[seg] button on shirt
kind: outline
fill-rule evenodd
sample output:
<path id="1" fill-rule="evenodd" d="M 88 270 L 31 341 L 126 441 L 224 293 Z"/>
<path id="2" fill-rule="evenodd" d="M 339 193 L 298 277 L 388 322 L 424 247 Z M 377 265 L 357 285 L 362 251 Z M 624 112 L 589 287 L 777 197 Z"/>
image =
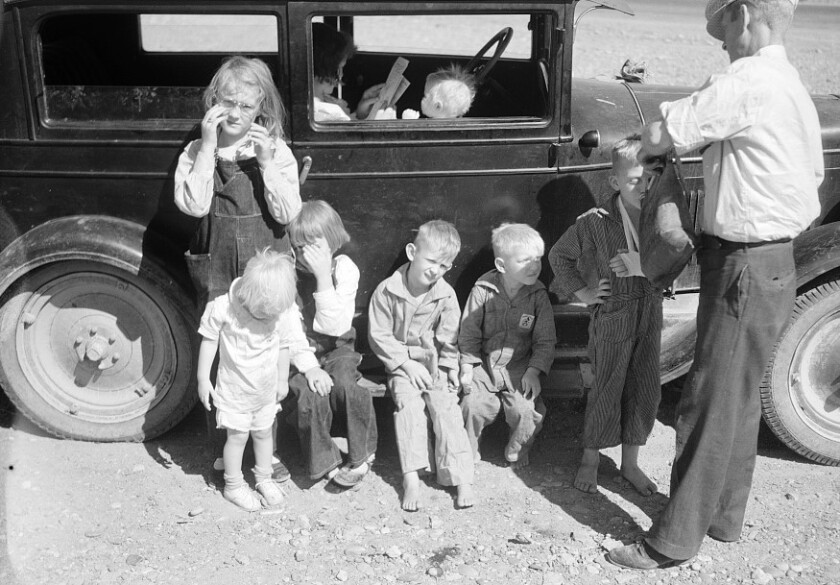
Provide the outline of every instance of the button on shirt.
<path id="1" fill-rule="evenodd" d="M 686 98 L 661 104 L 660 110 L 669 134 L 678 152 L 683 153 L 708 145 L 703 155 L 705 194 L 704 210 L 700 222 L 703 232 L 736 242 L 762 242 L 795 237 L 819 216 L 820 208 L 817 189 L 824 175 L 820 124 L 815 107 L 796 70 L 789 62 L 783 45 L 771 45 L 761 49 L 753 56 L 741 58 L 730 64 L 722 73 L 714 75 L 697 91 Z"/>

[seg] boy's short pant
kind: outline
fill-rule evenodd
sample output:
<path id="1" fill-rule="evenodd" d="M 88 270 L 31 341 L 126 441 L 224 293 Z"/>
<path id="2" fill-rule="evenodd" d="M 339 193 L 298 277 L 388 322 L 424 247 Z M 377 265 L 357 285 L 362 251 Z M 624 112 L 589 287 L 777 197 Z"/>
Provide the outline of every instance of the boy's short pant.
<path id="1" fill-rule="evenodd" d="M 243 413 L 233 413 L 227 412 L 217 409 L 216 414 L 216 420 L 217 428 L 221 428 L 243 432 L 258 431 L 267 429 L 273 426 L 278 409 L 278 405 L 273 402 L 254 411 Z"/>

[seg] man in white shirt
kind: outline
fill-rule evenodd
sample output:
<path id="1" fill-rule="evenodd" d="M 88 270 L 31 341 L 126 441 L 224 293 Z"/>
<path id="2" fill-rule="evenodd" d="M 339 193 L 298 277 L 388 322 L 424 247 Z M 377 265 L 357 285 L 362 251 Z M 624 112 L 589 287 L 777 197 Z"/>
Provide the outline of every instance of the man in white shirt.
<path id="1" fill-rule="evenodd" d="M 660 105 L 662 118 L 644 129 L 642 159 L 661 155 L 674 146 L 679 154 L 698 149 L 702 152 L 706 198 L 700 224 L 703 233 L 698 258 L 701 268 L 700 300 L 697 317 L 698 333 L 694 364 L 688 376 L 678 408 L 676 427 L 676 455 L 672 471 L 670 501 L 643 542 L 614 549 L 607 554 L 608 561 L 630 569 L 655 569 L 677 565 L 697 554 L 705 535 L 727 543 L 739 539 L 752 480 L 760 415 L 759 383 L 776 342 L 790 315 L 795 298 L 796 277 L 791 240 L 815 220 L 820 211 L 817 189 L 824 175 L 819 119 L 812 101 L 787 58 L 783 43 L 797 0 L 709 0 L 706 8 L 707 32 L 723 43 L 732 63 L 689 97 Z"/>

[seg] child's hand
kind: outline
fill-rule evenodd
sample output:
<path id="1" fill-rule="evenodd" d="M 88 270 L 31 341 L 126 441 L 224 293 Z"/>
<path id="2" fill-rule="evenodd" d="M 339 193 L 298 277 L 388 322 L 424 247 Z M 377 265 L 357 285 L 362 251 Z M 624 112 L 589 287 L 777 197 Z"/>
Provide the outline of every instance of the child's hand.
<path id="1" fill-rule="evenodd" d="M 262 167 L 270 163 L 274 156 L 275 149 L 273 140 L 269 134 L 266 128 L 256 123 L 252 123 L 247 134 L 249 138 L 254 144 L 255 151 L 258 162 Z"/>
<path id="2" fill-rule="evenodd" d="M 218 139 L 218 126 L 228 115 L 228 110 L 220 104 L 215 104 L 208 109 L 203 118 L 201 124 L 202 145 L 209 149 L 216 150 Z"/>
<path id="3" fill-rule="evenodd" d="M 207 411 L 211 411 L 211 396 L 213 404 L 217 401 L 215 390 L 209 379 L 200 379 L 198 382 L 198 394 L 201 402 Z"/>
<path id="4" fill-rule="evenodd" d="M 322 283 L 328 283 L 332 287 L 332 254 L 325 238 L 319 236 L 314 243 L 304 245 L 300 252 L 301 260 L 306 268 L 314 275 L 319 285 Z M 320 285 L 317 289 L 321 290 Z"/>
<path id="5" fill-rule="evenodd" d="M 535 399 L 541 394 L 541 383 L 539 379 L 539 370 L 533 367 L 529 367 L 526 371 L 521 380 L 522 394 L 527 398 L 531 399 L 531 398 Z"/>
<path id="6" fill-rule="evenodd" d="M 379 98 L 381 92 L 385 85 L 385 83 L 381 83 L 370 87 L 363 93 L 356 110 L 356 118 L 362 120 L 367 118 L 373 106 Z"/>
<path id="7" fill-rule="evenodd" d="M 458 392 L 459 382 L 459 373 L 458 368 L 454 368 L 450 369 L 446 368 L 440 368 L 446 372 L 447 381 L 448 381 L 447 387 L 450 391 L 454 392 Z"/>
<path id="8" fill-rule="evenodd" d="M 461 364 L 459 380 L 462 390 L 463 394 L 469 394 L 473 383 L 474 368 L 473 364 Z"/>
<path id="9" fill-rule="evenodd" d="M 616 255 L 610 260 L 609 265 L 610 269 L 619 277 L 626 277 L 630 276 L 630 272 L 621 255 L 630 252 L 626 249 L 618 249 Z"/>
<path id="10" fill-rule="evenodd" d="M 609 297 L 611 293 L 611 288 L 609 279 L 600 279 L 598 285 L 597 289 L 590 287 L 583 288 L 575 292 L 576 296 L 587 305 L 602 304 L 605 298 Z"/>
<path id="11" fill-rule="evenodd" d="M 610 260 L 609 266 L 616 275 L 623 278 L 635 276 L 644 276 L 640 264 L 640 257 L 638 252 L 631 252 L 625 249 L 619 249 L 617 255 Z"/>
<path id="12" fill-rule="evenodd" d="M 412 385 L 416 387 L 419 390 L 426 390 L 432 386 L 433 381 L 430 373 L 424 365 L 414 360 L 409 359 L 400 366 L 400 368 L 408 378 Z"/>
<path id="13" fill-rule="evenodd" d="M 314 367 L 305 372 L 305 376 L 310 390 L 321 396 L 326 396 L 330 394 L 333 383 L 332 379 L 321 367 Z"/>

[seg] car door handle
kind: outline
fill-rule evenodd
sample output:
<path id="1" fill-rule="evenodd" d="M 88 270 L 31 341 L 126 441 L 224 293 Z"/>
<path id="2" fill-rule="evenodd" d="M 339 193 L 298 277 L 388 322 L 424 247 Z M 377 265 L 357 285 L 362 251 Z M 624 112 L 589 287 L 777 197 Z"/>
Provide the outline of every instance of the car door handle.
<path id="1" fill-rule="evenodd" d="M 308 176 L 310 169 L 312 165 L 312 158 L 309 156 L 304 156 L 301 160 L 301 169 L 299 175 L 299 184 L 302 185 L 304 184 Z"/>

